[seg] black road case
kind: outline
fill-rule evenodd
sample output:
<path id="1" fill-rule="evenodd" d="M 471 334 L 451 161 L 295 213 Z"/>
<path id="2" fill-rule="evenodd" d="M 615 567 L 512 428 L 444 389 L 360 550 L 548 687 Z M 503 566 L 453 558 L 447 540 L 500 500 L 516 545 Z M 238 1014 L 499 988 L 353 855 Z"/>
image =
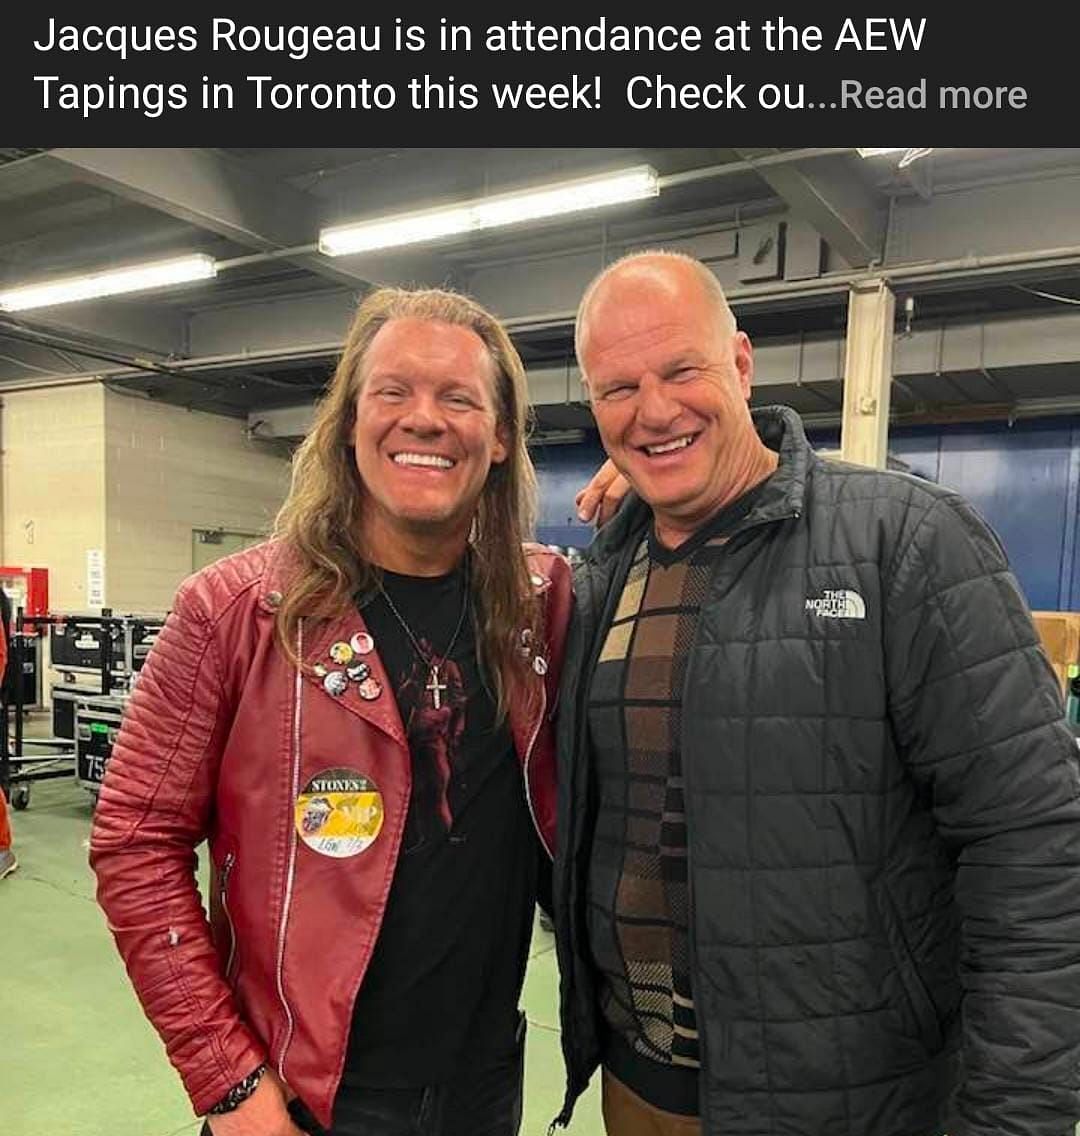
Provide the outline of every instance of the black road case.
<path id="1" fill-rule="evenodd" d="M 84 788 L 96 794 L 100 788 L 116 736 L 119 729 L 126 700 L 126 696 L 100 696 L 79 699 L 76 704 L 76 780 Z"/>

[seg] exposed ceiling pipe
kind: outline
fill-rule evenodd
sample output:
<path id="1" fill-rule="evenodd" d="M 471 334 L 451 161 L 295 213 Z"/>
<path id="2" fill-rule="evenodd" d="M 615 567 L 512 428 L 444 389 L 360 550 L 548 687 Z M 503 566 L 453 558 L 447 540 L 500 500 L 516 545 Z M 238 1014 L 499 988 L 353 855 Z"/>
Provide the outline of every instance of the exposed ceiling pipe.
<path id="1" fill-rule="evenodd" d="M 1000 421 L 1010 422 L 1023 419 L 1080 414 L 1080 397 L 1055 397 L 1040 399 L 1024 399 L 1008 403 L 972 403 L 957 405 L 937 404 L 923 411 L 909 412 L 895 412 L 890 415 L 890 428 L 912 425 L 942 425 Z M 828 428 L 841 426 L 842 414 L 808 413 L 800 415 L 808 429 Z"/>
<path id="2" fill-rule="evenodd" d="M 855 149 L 848 147 L 824 148 L 819 147 L 785 151 L 752 159 L 747 159 L 661 176 L 659 182 L 661 190 L 735 174 L 756 172 L 760 168 L 780 166 L 827 157 L 854 153 Z"/>
<path id="3" fill-rule="evenodd" d="M 145 357 L 128 355 L 100 346 L 35 329 L 19 327 L 16 321 L 3 319 L 0 323 L 0 336 L 35 345 L 63 349 L 88 358 L 116 364 L 113 368 L 58 376 L 54 379 L 33 380 L 2 384 L 0 391 L 9 392 L 31 390 L 54 386 L 72 386 L 117 379 L 141 372 L 150 372 L 193 382 L 198 368 L 172 362 L 162 363 Z M 245 371 L 233 374 L 238 378 L 298 393 L 295 384 Z M 250 356 L 236 357 L 249 365 Z"/>

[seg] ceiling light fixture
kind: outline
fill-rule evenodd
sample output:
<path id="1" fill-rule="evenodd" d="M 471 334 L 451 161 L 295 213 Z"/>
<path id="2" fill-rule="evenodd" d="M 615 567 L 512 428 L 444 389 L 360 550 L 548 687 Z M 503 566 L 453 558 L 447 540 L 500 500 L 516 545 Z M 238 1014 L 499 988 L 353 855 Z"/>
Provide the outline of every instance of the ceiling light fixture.
<path id="1" fill-rule="evenodd" d="M 217 266 L 213 258 L 200 254 L 185 257 L 93 273 L 0 291 L 0 311 L 18 311 L 159 288 L 217 276 Z"/>
<path id="2" fill-rule="evenodd" d="M 902 154 L 897 168 L 904 169 L 915 161 L 932 153 L 934 148 L 857 148 L 857 153 L 864 158 L 868 158 L 892 154 Z"/>
<path id="3" fill-rule="evenodd" d="M 441 238 L 552 217 L 561 216 L 657 196 L 660 190 L 658 174 L 651 167 L 641 166 L 601 176 L 586 178 L 535 189 L 480 198 L 440 208 L 394 215 L 321 230 L 318 250 L 328 256 L 341 256 L 398 246 L 422 243 Z"/>

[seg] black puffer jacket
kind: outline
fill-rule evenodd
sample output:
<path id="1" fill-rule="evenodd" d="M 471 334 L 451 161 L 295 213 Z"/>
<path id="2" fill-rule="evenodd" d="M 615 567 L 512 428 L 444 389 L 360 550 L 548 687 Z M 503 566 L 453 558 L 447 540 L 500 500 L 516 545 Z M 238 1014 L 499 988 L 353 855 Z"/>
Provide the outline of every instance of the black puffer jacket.
<path id="1" fill-rule="evenodd" d="M 773 408 L 754 414 L 760 434 L 781 456 L 778 472 L 726 548 L 703 609 L 683 691 L 683 754 L 691 877 L 691 958 L 703 1058 L 701 1105 L 706 1136 L 927 1136 L 1066 1136 L 1080 1114 L 1080 789 L 1076 744 L 1063 721 L 1059 691 L 999 543 L 966 503 L 951 491 L 911 478 L 822 461 L 812 453 L 794 412 Z M 560 729 L 559 844 L 555 878 L 564 1050 L 570 1080 L 563 1124 L 598 1062 L 598 1022 L 589 957 L 585 906 L 593 807 L 583 704 L 603 633 L 650 514 L 635 500 L 596 539 L 577 578 L 577 617 L 565 663 Z"/>

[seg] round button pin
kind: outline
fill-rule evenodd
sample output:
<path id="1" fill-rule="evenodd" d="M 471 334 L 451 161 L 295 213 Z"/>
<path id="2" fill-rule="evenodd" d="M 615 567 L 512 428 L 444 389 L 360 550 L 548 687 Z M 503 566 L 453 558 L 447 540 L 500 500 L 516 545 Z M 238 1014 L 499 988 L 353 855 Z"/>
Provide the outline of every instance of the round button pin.
<path id="1" fill-rule="evenodd" d="M 360 682 L 358 688 L 358 692 L 363 699 L 370 701 L 377 699 L 382 694 L 382 688 L 379 682 L 373 678 L 368 678 Z"/>
<path id="2" fill-rule="evenodd" d="M 324 678 L 328 675 L 329 672 L 327 667 L 321 663 L 316 663 L 313 667 L 313 672 L 317 677 Z"/>
<path id="3" fill-rule="evenodd" d="M 348 679 L 344 672 L 338 671 L 334 671 L 327 674 L 323 681 L 324 689 L 333 696 L 340 697 L 348 688 Z"/>
<path id="4" fill-rule="evenodd" d="M 371 669 L 366 663 L 360 662 L 347 668 L 346 673 L 349 679 L 357 683 L 362 682 L 369 677 L 371 673 Z"/>
<path id="5" fill-rule="evenodd" d="M 370 634 L 364 632 L 354 634 L 350 641 L 350 645 L 354 653 L 358 655 L 365 655 L 371 653 L 375 645 L 374 640 Z"/>
<path id="6" fill-rule="evenodd" d="M 340 665 L 346 665 L 350 663 L 354 656 L 354 651 L 350 644 L 343 641 L 339 641 L 334 643 L 330 649 L 329 654 L 332 661 Z"/>
<path id="7" fill-rule="evenodd" d="M 365 851 L 379 836 L 384 821 L 384 804 L 381 792 L 372 779 L 356 769 L 338 767 L 324 770 L 309 780 L 295 802 L 294 811 L 296 832 L 305 845 L 315 853 L 337 859 L 350 857 Z"/>

